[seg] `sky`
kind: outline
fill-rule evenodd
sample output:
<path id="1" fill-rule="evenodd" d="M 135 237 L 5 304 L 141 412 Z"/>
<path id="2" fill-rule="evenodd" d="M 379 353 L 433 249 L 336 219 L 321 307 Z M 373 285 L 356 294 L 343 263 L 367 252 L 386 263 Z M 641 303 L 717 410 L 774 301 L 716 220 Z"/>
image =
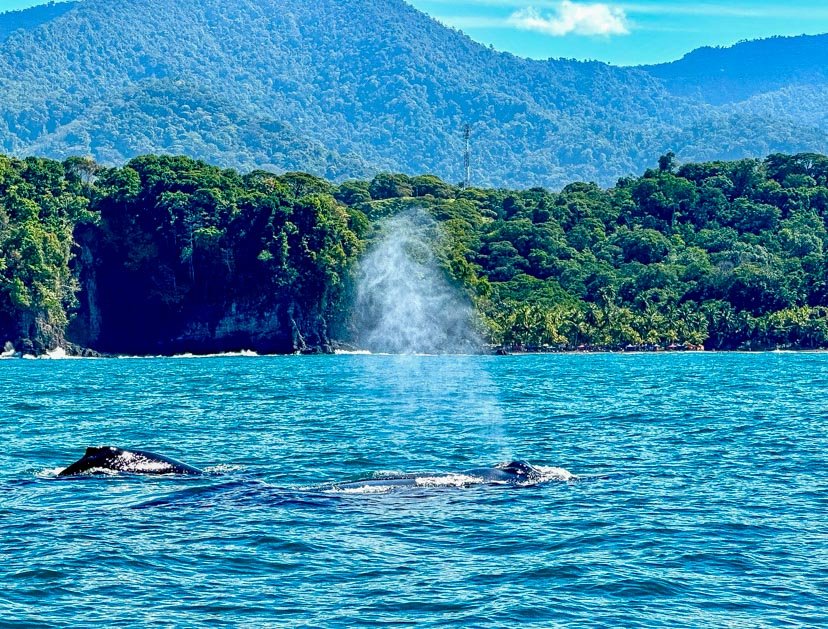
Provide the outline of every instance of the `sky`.
<path id="1" fill-rule="evenodd" d="M 633 65 L 671 61 L 698 47 L 710 45 L 730 45 L 739 41 L 781 35 L 819 34 L 828 32 L 828 0 L 703 0 L 698 2 L 682 0 L 623 0 L 603 2 L 596 0 L 408 0 L 411 4 L 445 24 L 463 31 L 474 40 L 517 55 L 541 59 L 561 57 L 598 60 L 620 65 Z M 44 3 L 37 0 L 0 0 L 0 11 L 17 9 Z"/>
<path id="2" fill-rule="evenodd" d="M 475 40 L 518 55 L 542 59 L 553 57 L 601 60 L 619 65 L 632 65 L 672 61 L 701 46 L 730 45 L 739 41 L 781 35 L 820 34 L 828 32 L 828 0 L 724 0 L 720 1 L 640 0 L 602 2 L 584 0 L 408 0 L 416 7 L 447 25 L 460 29 Z"/>
<path id="3" fill-rule="evenodd" d="M 5 11 L 17 10 L 41 4 L 46 4 L 47 2 L 32 0 L 0 0 L 0 12 Z"/>

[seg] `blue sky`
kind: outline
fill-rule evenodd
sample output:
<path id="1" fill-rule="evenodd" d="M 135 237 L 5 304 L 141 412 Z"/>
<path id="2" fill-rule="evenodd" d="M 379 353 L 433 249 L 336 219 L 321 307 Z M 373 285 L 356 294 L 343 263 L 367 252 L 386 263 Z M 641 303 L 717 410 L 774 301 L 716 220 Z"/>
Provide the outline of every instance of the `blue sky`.
<path id="1" fill-rule="evenodd" d="M 410 0 L 415 6 L 445 23 L 460 29 L 477 41 L 524 56 L 539 58 L 558 57 L 599 60 L 626 65 L 667 61 L 679 58 L 691 50 L 706 45 L 729 45 L 741 40 L 781 35 L 815 34 L 828 32 L 828 0 L 725 0 L 721 1 L 647 0 L 613 1 L 569 0 Z"/>
<path id="2" fill-rule="evenodd" d="M 32 0 L 0 0 L 0 11 L 5 11 L 21 9 L 40 4 L 46 4 L 47 2 L 36 1 Z"/>
<path id="3" fill-rule="evenodd" d="M 415 6 L 446 24 L 460 29 L 477 41 L 523 56 L 538 58 L 558 57 L 599 60 L 624 65 L 661 62 L 676 59 L 695 48 L 706 45 L 729 45 L 741 40 L 780 35 L 816 34 L 828 32 L 828 0 L 703 0 L 698 2 L 679 0 L 637 0 L 604 2 L 597 0 L 408 0 Z M 11 10 L 42 3 L 35 0 L 0 0 L 0 10 Z"/>

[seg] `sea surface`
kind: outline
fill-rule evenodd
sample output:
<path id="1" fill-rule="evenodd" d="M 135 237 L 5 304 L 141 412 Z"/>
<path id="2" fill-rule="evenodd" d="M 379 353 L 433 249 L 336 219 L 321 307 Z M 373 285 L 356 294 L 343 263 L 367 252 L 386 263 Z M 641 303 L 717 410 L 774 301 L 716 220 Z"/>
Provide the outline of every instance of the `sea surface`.
<path id="1" fill-rule="evenodd" d="M 338 356 L 0 361 L 0 627 L 312 627 L 393 625 L 487 627 L 828 627 L 828 353 L 707 354 L 467 357 L 342 355 Z M 88 444 L 149 449 L 209 470 L 200 478 L 119 476 L 57 479 L 59 470 L 79 458 Z M 514 458 L 568 470 L 578 478 L 518 487 L 453 482 L 450 473 Z M 445 481 L 385 492 L 337 490 L 335 484 L 391 472 L 413 472 Z"/>

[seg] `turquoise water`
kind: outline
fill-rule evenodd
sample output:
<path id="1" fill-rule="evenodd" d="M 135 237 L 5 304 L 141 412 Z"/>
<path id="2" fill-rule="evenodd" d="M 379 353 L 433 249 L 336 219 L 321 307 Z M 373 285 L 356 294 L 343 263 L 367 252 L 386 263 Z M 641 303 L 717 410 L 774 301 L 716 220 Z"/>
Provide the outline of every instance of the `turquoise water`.
<path id="1" fill-rule="evenodd" d="M 828 354 L 673 354 L 669 355 L 571 355 L 492 357 L 251 357 L 0 362 L 2 451 L 0 457 L 0 626 L 334 626 L 338 625 L 676 627 L 825 626 L 828 622 L 828 477 L 826 466 Z M 392 471 L 446 473 L 514 458 L 567 469 L 581 478 L 520 489 L 499 486 L 423 487 L 382 494 L 328 492 L 331 483 Z M 216 472 L 205 478 L 111 477 L 56 479 L 55 473 L 96 443 L 150 449 Z"/>

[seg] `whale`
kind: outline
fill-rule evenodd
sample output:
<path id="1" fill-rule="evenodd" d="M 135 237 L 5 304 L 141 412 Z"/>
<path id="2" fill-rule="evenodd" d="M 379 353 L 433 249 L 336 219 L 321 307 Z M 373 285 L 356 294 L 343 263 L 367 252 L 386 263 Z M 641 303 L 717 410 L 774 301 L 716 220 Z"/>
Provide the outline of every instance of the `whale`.
<path id="1" fill-rule="evenodd" d="M 515 460 L 499 464 L 491 468 L 474 468 L 460 473 L 466 476 L 481 478 L 487 483 L 525 484 L 538 481 L 543 477 L 543 473 L 536 467 L 522 460 Z"/>
<path id="2" fill-rule="evenodd" d="M 101 446 L 97 447 L 88 447 L 83 457 L 62 470 L 57 476 L 66 477 L 117 472 L 121 473 L 159 475 L 204 475 L 203 471 L 194 467 L 165 456 L 143 450 L 125 449 L 112 446 Z"/>
<path id="3" fill-rule="evenodd" d="M 549 475 L 525 461 L 513 460 L 490 467 L 474 468 L 452 473 L 431 473 L 390 475 L 361 479 L 333 484 L 332 489 L 342 491 L 379 490 L 412 487 L 450 487 L 480 485 L 530 486 L 544 481 Z M 554 478 L 568 481 L 572 476 L 562 469 Z"/>
<path id="4" fill-rule="evenodd" d="M 467 469 L 460 472 L 442 473 L 395 474 L 335 483 L 318 488 L 322 490 L 367 492 L 392 490 L 396 488 L 435 487 L 468 487 L 478 485 L 501 485 L 519 487 L 526 487 L 553 480 L 573 481 L 576 477 L 561 468 L 539 468 L 521 460 L 513 460 L 488 467 Z M 112 446 L 87 447 L 83 457 L 58 473 L 58 477 L 67 477 L 116 473 L 150 475 L 176 475 L 199 476 L 206 474 L 202 470 L 168 457 L 144 450 L 124 449 Z"/>

